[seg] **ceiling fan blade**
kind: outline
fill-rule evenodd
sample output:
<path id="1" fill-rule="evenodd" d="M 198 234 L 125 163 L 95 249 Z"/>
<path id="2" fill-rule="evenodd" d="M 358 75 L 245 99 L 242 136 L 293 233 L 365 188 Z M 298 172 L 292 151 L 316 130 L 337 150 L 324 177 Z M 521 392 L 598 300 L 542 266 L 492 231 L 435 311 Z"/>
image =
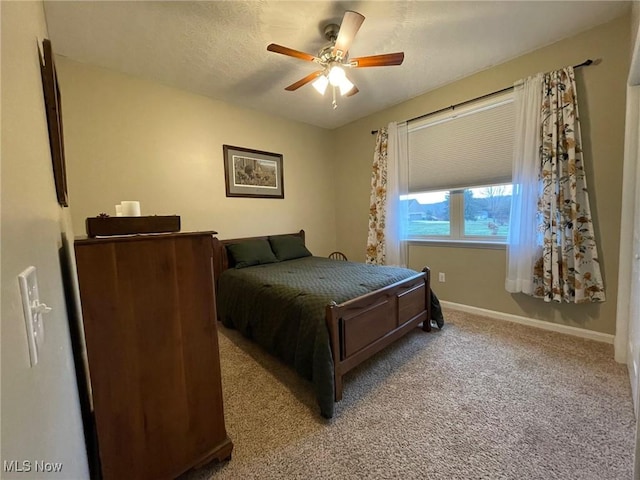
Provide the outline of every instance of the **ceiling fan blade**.
<path id="1" fill-rule="evenodd" d="M 363 57 L 355 58 L 350 59 L 348 64 L 352 67 L 358 68 L 367 67 L 390 66 L 401 65 L 404 59 L 404 52 L 398 52 L 396 53 L 386 54 Z"/>
<path id="2" fill-rule="evenodd" d="M 279 45 L 272 43 L 268 45 L 267 50 L 270 51 L 281 54 L 308 61 L 319 61 L 318 58 L 310 54 Z"/>
<path id="3" fill-rule="evenodd" d="M 354 87 L 344 96 L 348 97 L 352 96 L 358 93 L 359 91 L 359 90 L 354 84 Z"/>
<path id="4" fill-rule="evenodd" d="M 290 91 L 294 91 L 308 83 L 312 81 L 323 73 L 323 71 L 321 70 L 312 73 L 298 81 L 292 84 L 285 88 L 285 90 Z"/>
<path id="5" fill-rule="evenodd" d="M 348 51 L 354 38 L 365 18 L 363 15 L 353 11 L 346 11 L 342 21 L 333 51 L 333 55 L 339 58 L 345 58 Z"/>

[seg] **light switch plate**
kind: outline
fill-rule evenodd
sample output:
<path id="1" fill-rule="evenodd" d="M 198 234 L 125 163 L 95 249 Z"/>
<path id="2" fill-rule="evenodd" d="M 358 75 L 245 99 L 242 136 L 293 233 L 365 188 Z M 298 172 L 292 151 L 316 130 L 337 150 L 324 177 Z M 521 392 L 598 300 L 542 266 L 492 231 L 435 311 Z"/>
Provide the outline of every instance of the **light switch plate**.
<path id="1" fill-rule="evenodd" d="M 30 361 L 32 367 L 38 363 L 38 349 L 44 341 L 44 326 L 42 320 L 42 314 L 36 307 L 40 305 L 36 271 L 36 267 L 30 266 L 18 275 L 24 313 L 26 326 Z"/>

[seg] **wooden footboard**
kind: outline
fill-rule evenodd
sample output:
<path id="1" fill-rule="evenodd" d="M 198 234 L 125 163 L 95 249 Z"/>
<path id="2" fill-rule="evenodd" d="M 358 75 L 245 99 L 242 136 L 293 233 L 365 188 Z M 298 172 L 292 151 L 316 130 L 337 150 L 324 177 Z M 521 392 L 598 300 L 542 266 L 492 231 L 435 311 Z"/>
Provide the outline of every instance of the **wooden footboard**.
<path id="1" fill-rule="evenodd" d="M 368 294 L 340 304 L 329 304 L 326 309 L 326 319 L 330 337 L 334 366 L 335 401 L 341 400 L 343 387 L 342 379 L 343 375 L 391 343 L 404 335 L 421 322 L 424 331 L 431 331 L 430 316 L 430 269 L 425 267 L 422 273 Z"/>

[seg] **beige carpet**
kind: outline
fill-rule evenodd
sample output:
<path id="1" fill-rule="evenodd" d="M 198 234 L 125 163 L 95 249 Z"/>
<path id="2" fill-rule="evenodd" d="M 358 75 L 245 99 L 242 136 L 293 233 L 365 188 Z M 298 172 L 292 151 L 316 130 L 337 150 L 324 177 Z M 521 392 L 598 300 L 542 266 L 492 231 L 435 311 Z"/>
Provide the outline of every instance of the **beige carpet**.
<path id="1" fill-rule="evenodd" d="M 338 403 L 334 419 L 321 419 L 310 384 L 235 332 L 220 326 L 220 343 L 227 430 L 235 445 L 232 460 L 227 464 L 212 465 L 185 475 L 184 479 L 392 479 L 534 479 L 619 480 L 632 478 L 635 423 L 625 366 L 613 362 L 613 346 L 582 339 L 448 310 L 444 330 L 426 333 L 418 329 L 346 376 L 344 399 Z"/>

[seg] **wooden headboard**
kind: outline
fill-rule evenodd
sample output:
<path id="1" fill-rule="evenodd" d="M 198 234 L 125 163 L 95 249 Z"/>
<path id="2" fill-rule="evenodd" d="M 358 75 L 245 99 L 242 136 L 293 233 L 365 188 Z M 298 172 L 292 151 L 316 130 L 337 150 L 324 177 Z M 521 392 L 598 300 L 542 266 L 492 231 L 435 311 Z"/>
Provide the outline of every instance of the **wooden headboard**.
<path id="1" fill-rule="evenodd" d="M 261 239 L 266 240 L 271 236 L 283 235 L 281 234 L 274 235 L 260 236 L 221 240 L 216 237 L 213 237 L 213 264 L 216 288 L 217 290 L 217 281 L 222 273 L 229 268 L 234 268 L 233 259 L 229 257 L 226 247 L 227 245 L 239 243 L 249 240 Z M 303 242 L 305 242 L 305 233 L 303 229 L 298 232 L 285 234 L 288 235 L 297 236 L 302 238 Z"/>

